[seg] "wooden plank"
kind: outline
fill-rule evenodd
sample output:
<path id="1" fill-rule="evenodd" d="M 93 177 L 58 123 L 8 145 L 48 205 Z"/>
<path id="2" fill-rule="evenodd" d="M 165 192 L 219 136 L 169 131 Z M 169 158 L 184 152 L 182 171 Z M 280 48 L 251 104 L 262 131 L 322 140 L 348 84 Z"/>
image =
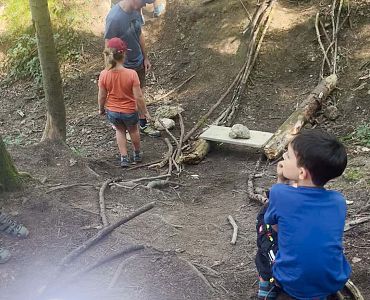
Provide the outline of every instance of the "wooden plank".
<path id="1" fill-rule="evenodd" d="M 211 125 L 208 129 L 201 134 L 200 137 L 205 140 L 218 142 L 232 144 L 239 145 L 256 148 L 261 148 L 265 146 L 268 141 L 273 135 L 272 133 L 259 131 L 250 130 L 251 139 L 233 139 L 229 137 L 229 133 L 231 129 L 230 127 L 219 126 Z"/>

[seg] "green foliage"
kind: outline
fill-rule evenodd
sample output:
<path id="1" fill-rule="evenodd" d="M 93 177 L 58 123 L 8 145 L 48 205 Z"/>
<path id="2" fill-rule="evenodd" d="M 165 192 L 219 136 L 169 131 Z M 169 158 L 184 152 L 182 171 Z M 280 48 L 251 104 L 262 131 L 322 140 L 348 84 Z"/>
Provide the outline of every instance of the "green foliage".
<path id="1" fill-rule="evenodd" d="M 359 145 L 370 147 L 370 123 L 366 123 L 359 125 L 352 133 L 342 139 L 345 141 L 351 141 Z"/>
<path id="2" fill-rule="evenodd" d="M 31 15 L 28 0 L 3 0 L 5 7 L 3 18 L 5 19 L 7 26 L 7 34 L 0 37 L 0 42 L 5 45 L 11 45 L 7 50 L 7 59 L 0 64 L 0 68 L 12 79 L 29 78 L 33 78 L 40 84 L 42 78 L 40 64 L 37 49 L 37 41 L 31 21 Z M 79 61 L 81 57 L 79 48 L 81 39 L 77 30 L 81 21 L 83 16 L 77 12 L 79 12 L 78 6 L 75 1 L 67 1 L 49 0 L 48 3 L 53 26 L 54 37 L 58 58 L 60 64 Z"/>
<path id="3" fill-rule="evenodd" d="M 361 180 L 365 176 L 363 172 L 358 168 L 347 168 L 347 169 L 343 175 L 345 179 L 346 179 L 350 181 L 357 181 Z"/>

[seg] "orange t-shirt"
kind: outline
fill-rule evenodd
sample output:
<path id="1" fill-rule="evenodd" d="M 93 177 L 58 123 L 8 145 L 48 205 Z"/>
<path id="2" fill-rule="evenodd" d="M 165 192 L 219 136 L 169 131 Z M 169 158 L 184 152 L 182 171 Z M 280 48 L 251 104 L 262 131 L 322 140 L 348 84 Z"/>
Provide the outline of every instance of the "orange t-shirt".
<path id="1" fill-rule="evenodd" d="M 133 94 L 133 86 L 140 86 L 140 82 L 136 71 L 129 69 L 125 68 L 118 70 L 103 70 L 99 77 L 99 87 L 104 88 L 107 92 L 107 99 L 105 103 L 105 108 L 113 112 L 130 113 L 137 111 L 137 106 L 135 98 Z"/>

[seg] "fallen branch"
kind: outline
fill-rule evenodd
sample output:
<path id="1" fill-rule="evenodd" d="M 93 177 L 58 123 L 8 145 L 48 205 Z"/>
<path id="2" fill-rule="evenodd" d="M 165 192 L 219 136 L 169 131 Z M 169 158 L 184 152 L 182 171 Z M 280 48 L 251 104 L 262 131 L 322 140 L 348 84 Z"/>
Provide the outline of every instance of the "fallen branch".
<path id="1" fill-rule="evenodd" d="M 344 232 L 345 231 L 347 231 L 351 229 L 360 224 L 370 221 L 370 216 L 365 216 L 367 217 L 362 217 L 355 220 L 350 221 L 345 224 Z"/>
<path id="2" fill-rule="evenodd" d="M 167 93 L 166 94 L 159 97 L 155 97 L 155 100 L 158 101 L 159 101 L 167 97 L 178 90 L 184 85 L 188 82 L 193 78 L 194 78 L 196 74 L 194 74 L 192 75 L 179 85 L 171 90 Z"/>
<path id="3" fill-rule="evenodd" d="M 197 263 L 194 263 L 193 261 L 193 265 L 197 267 L 198 268 L 199 268 L 203 269 L 207 271 L 207 275 L 217 277 L 221 276 L 220 275 L 220 273 L 210 267 Z"/>
<path id="4" fill-rule="evenodd" d="M 321 108 L 323 103 L 327 97 L 335 88 L 337 81 L 337 75 L 332 74 L 321 81 L 310 94 L 291 115 L 278 129 L 273 136 L 268 142 L 264 148 L 264 152 L 269 159 L 274 159 L 280 155 L 294 136 L 299 133 L 299 132 L 308 121 L 312 119 L 317 111 Z"/>
<path id="5" fill-rule="evenodd" d="M 238 232 L 238 227 L 235 221 L 231 215 L 230 214 L 227 218 L 230 224 L 232 225 L 233 229 L 233 233 L 231 241 L 231 244 L 235 245 L 236 243 L 237 236 Z"/>
<path id="6" fill-rule="evenodd" d="M 92 246 L 111 233 L 117 228 L 122 225 L 126 223 L 136 217 L 146 212 L 151 209 L 155 206 L 155 201 L 141 207 L 128 216 L 124 217 L 116 222 L 104 228 L 77 248 L 72 251 L 66 256 L 62 260 L 59 266 L 59 271 L 63 270 L 68 264 L 91 247 Z"/>
<path id="7" fill-rule="evenodd" d="M 168 151 L 164 159 L 158 163 L 150 165 L 148 168 L 156 168 L 154 167 L 160 168 L 164 167 L 169 161 L 171 159 L 173 151 L 173 147 L 168 138 L 164 138 L 165 142 L 168 148 Z M 171 168 L 172 170 L 172 167 Z"/>
<path id="8" fill-rule="evenodd" d="M 181 155 L 183 142 L 184 139 L 185 129 L 183 118 L 181 114 L 182 113 L 179 113 L 180 131 L 180 137 L 176 154 L 175 159 L 175 161 L 179 161 L 178 160 Z"/>
<path id="9" fill-rule="evenodd" d="M 128 168 L 126 169 L 129 170 L 133 170 L 145 167 L 151 168 L 151 166 L 161 162 L 161 160 L 158 160 L 150 162 L 143 164 L 139 164 L 135 166 Z"/>
<path id="10" fill-rule="evenodd" d="M 252 18 L 247 8 L 243 2 L 242 0 L 239 0 L 247 14 L 247 16 L 250 22 L 252 19 Z"/>
<path id="11" fill-rule="evenodd" d="M 99 193 L 99 202 L 100 214 L 103 225 L 103 227 L 105 227 L 109 225 L 109 223 L 106 216 L 105 207 L 105 202 L 104 193 L 107 188 L 112 181 L 112 179 L 109 179 L 105 181 L 101 187 Z"/>

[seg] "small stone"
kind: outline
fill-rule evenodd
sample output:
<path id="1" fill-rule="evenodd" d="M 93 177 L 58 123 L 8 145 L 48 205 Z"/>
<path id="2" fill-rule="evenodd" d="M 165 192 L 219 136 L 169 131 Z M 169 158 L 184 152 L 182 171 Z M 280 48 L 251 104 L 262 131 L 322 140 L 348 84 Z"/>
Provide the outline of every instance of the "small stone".
<path id="1" fill-rule="evenodd" d="M 158 119 L 155 122 L 154 127 L 159 130 L 165 130 L 165 128 L 169 129 L 169 130 L 175 127 L 175 121 L 171 119 L 167 118 L 160 118 L 158 121 Z M 159 121 L 160 120 L 163 124 L 163 125 L 161 123 Z M 165 125 L 165 127 L 162 126 Z"/>
<path id="2" fill-rule="evenodd" d="M 357 263 L 361 261 L 362 261 L 362 259 L 357 257 L 354 257 L 352 260 L 353 263 Z"/>
<path id="3" fill-rule="evenodd" d="M 236 124 L 234 125 L 233 125 L 229 134 L 229 137 L 235 139 L 239 138 L 244 139 L 249 139 L 250 137 L 250 133 L 249 129 L 245 126 L 241 124 Z"/>
<path id="4" fill-rule="evenodd" d="M 337 119 L 339 116 L 339 111 L 337 107 L 333 106 L 328 106 L 324 111 L 324 116 L 328 119 L 333 121 Z"/>
<path id="5" fill-rule="evenodd" d="M 180 35 L 180 39 L 183 40 L 185 38 L 185 34 L 181 33 Z"/>

